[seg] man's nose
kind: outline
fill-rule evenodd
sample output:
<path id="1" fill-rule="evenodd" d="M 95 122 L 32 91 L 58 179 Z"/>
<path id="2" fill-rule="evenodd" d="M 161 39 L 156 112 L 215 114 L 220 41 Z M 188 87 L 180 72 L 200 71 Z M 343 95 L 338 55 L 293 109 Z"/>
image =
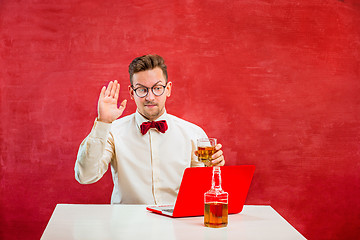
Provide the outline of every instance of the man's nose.
<path id="1" fill-rule="evenodd" d="M 151 89 L 150 88 L 146 97 L 146 100 L 150 100 L 150 101 L 155 99 L 156 96 L 154 95 Z"/>

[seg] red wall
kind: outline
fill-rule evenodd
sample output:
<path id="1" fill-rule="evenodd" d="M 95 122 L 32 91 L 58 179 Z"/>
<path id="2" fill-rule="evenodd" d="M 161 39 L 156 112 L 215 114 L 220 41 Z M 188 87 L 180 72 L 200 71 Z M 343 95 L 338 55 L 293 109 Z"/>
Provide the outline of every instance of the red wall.
<path id="1" fill-rule="evenodd" d="M 359 200 L 360 140 L 360 4 L 358 0 L 312 0 L 294 1 L 282 0 L 204 1 L 118 1 L 86 0 L 22 1 L 2 0 L 0 4 L 0 41 L 1 117 L 0 132 L 1 150 L 0 239 L 39 239 L 57 203 L 109 203 L 112 186 L 110 172 L 98 183 L 85 186 L 75 182 L 73 169 L 79 144 L 88 133 L 96 116 L 97 99 L 101 86 L 114 79 L 119 79 L 122 85 L 121 96 L 130 100 L 127 91 L 128 79 L 127 66 L 134 57 L 148 53 L 159 53 L 167 60 L 170 78 L 173 83 L 173 94 L 166 105 L 169 112 L 202 126 L 209 135 L 218 138 L 222 143 L 228 165 L 243 164 L 255 164 L 257 168 L 246 204 L 270 204 L 308 239 L 354 239 L 359 236 L 360 216 Z M 125 115 L 135 111 L 134 102 L 129 102 Z"/>

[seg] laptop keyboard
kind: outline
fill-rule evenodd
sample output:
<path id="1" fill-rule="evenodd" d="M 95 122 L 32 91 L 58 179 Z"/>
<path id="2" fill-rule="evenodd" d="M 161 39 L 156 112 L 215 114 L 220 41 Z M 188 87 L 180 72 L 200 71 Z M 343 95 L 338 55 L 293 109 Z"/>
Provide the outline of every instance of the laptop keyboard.
<path id="1" fill-rule="evenodd" d="M 167 211 L 165 212 L 173 213 L 174 209 L 170 208 L 172 209 L 168 208 L 170 209 L 162 209 L 162 211 Z"/>

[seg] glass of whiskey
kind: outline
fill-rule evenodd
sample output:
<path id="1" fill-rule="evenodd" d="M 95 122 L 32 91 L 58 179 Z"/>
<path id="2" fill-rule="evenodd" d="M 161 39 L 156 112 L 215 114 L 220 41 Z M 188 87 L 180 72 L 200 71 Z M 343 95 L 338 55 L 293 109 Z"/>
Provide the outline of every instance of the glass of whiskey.
<path id="1" fill-rule="evenodd" d="M 197 139 L 197 144 L 198 160 L 202 162 L 208 166 L 211 166 L 212 155 L 216 152 L 215 147 L 217 143 L 217 139 L 215 138 L 199 138 L 201 139 Z"/>

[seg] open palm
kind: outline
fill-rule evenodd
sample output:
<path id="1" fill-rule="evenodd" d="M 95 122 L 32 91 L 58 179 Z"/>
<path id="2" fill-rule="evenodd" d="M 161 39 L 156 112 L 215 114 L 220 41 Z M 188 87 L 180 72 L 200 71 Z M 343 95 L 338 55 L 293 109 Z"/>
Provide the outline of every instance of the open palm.
<path id="1" fill-rule="evenodd" d="M 98 106 L 98 120 L 103 122 L 110 123 L 112 122 L 121 116 L 126 107 L 126 104 L 127 100 L 123 100 L 118 108 L 117 104 L 118 106 L 118 101 L 120 88 L 120 84 L 119 84 L 116 79 L 113 83 L 111 80 L 107 87 L 105 85 L 101 90 L 101 92 L 99 97 Z"/>

